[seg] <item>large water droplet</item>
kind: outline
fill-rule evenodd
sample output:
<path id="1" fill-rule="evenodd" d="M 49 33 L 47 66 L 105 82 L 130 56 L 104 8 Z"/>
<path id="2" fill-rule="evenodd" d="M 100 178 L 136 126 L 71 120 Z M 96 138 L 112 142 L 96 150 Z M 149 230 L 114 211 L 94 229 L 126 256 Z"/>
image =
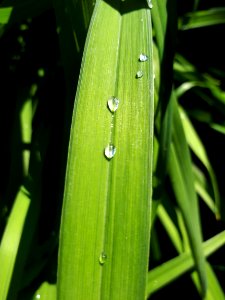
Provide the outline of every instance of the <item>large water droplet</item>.
<path id="1" fill-rule="evenodd" d="M 108 144 L 110 145 L 107 145 L 104 152 L 107 159 L 109 159 L 109 160 L 113 158 L 116 152 L 116 147 L 112 144 Z"/>
<path id="2" fill-rule="evenodd" d="M 143 77 L 143 70 L 142 72 L 141 70 L 136 73 L 136 78 L 140 78 Z"/>
<path id="3" fill-rule="evenodd" d="M 102 252 L 99 257 L 99 263 L 102 265 L 104 265 L 105 261 L 106 263 L 107 257 L 106 253 Z"/>
<path id="4" fill-rule="evenodd" d="M 111 97 L 107 102 L 109 110 L 113 113 L 118 109 L 119 103 L 119 99 L 115 97 Z"/>
<path id="5" fill-rule="evenodd" d="M 148 60 L 148 56 L 145 54 L 141 53 L 139 57 L 139 61 L 142 62 L 144 62 Z"/>

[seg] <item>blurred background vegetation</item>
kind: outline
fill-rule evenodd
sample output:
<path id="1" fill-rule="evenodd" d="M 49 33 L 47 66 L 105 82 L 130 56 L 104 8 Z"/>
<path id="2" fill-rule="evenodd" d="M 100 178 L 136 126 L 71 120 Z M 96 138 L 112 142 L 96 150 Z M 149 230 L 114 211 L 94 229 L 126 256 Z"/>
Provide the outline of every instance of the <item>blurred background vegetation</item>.
<path id="1" fill-rule="evenodd" d="M 79 1 L 64 1 L 2 0 L 0 4 L 0 133 L 1 137 L 0 156 L 1 175 L 0 188 L 0 238 L 4 238 L 4 233 L 13 205 L 20 195 L 23 186 L 22 194 L 33 200 L 28 212 L 20 210 L 15 214 L 15 223 L 26 220 L 24 228 L 20 234 L 20 241 L 17 252 L 17 257 L 7 299 L 13 299 L 18 293 L 18 299 L 31 299 L 41 284 L 46 281 L 56 283 L 58 239 L 69 136 L 73 105 L 87 30 L 94 3 L 85 0 L 82 7 Z M 207 1 L 177 1 L 177 9 L 170 18 L 177 20 L 178 29 L 175 35 L 175 50 L 173 74 L 173 84 L 182 107 L 190 119 L 203 144 L 214 172 L 220 196 L 218 202 L 219 212 L 217 216 L 200 200 L 200 207 L 203 239 L 207 240 L 224 230 L 225 210 L 224 204 L 225 194 L 224 184 L 225 162 L 224 156 L 225 150 L 225 61 L 224 57 L 225 49 L 224 39 L 225 27 L 225 6 L 223 0 Z M 152 239 L 151 257 L 149 269 L 151 269 L 176 256 L 177 252 L 171 243 L 170 238 L 159 218 L 156 217 Z M 174 299 L 181 299 L 185 289 L 186 298 L 201 299 L 191 280 L 187 273 L 152 295 L 150 299 L 164 299 L 170 296 Z M 225 294 L 225 268 L 224 247 L 208 258 Z M 215 191 L 212 186 L 212 178 L 202 162 L 192 152 L 192 161 L 202 181 L 208 196 L 215 200 Z M 168 176 L 166 174 L 163 193 L 168 199 L 165 206 L 169 211 L 175 207 L 174 196 Z M 194 23 L 192 14 L 202 11 L 208 12 L 214 8 L 219 9 L 203 23 L 201 18 Z M 71 19 L 71 8 L 73 6 L 75 17 Z M 171 203 L 171 208 L 167 207 Z"/>

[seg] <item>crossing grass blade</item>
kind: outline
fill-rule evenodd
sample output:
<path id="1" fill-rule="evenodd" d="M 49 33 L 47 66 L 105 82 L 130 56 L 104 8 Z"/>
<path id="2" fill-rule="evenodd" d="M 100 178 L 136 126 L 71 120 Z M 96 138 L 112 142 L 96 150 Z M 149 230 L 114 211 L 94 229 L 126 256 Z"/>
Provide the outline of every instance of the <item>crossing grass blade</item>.
<path id="1" fill-rule="evenodd" d="M 194 261 L 190 252 L 185 252 L 167 262 L 152 270 L 148 273 L 147 294 L 149 295 L 158 290 L 167 284 L 171 282 L 186 272 L 191 270 L 194 266 Z M 204 254 L 206 257 L 213 253 L 225 244 L 225 232 L 223 231 L 212 238 L 203 243 Z M 221 296 L 221 289 L 219 286 L 218 282 L 214 280 L 216 278 L 212 275 L 212 271 L 209 264 L 207 264 L 207 273 L 214 279 L 209 278 L 212 288 L 217 290 Z M 217 299 L 223 299 L 222 297 Z M 213 283 L 212 279 L 214 281 L 214 285 Z"/>
<path id="2" fill-rule="evenodd" d="M 163 205 L 160 205 L 158 209 L 158 216 L 172 242 L 179 254 L 184 253 L 190 253 L 190 247 L 187 233 L 182 216 L 179 210 L 176 208 L 176 214 L 179 225 L 177 229 L 174 222 L 169 214 L 168 214 Z M 225 296 L 223 292 L 219 282 L 210 264 L 206 261 L 206 270 L 208 282 L 208 287 L 206 295 L 204 299 L 210 300 L 215 299 L 224 299 Z M 222 232 L 215 236 L 203 244 L 204 255 L 208 256 L 221 247 L 224 246 L 224 232 Z M 192 279 L 198 290 L 201 294 L 201 288 L 198 276 L 196 271 L 191 273 Z M 216 246 L 213 250 L 209 248 L 209 241 L 211 245 Z M 169 277 L 170 272 L 169 270 L 168 277 Z M 179 270 L 179 267 L 176 269 Z"/>
<path id="3" fill-rule="evenodd" d="M 84 53 L 76 97 L 72 123 L 62 219 L 61 224 L 57 294 L 58 299 L 144 299 L 149 251 L 152 158 L 153 122 L 153 71 L 151 17 L 150 12 L 144 1 L 135 0 L 127 1 L 104 1 L 99 0 L 96 4 L 89 30 Z M 120 101 L 118 110 L 114 113 L 110 112 L 107 106 L 107 100 L 113 96 L 117 97 Z M 116 146 L 116 155 L 109 161 L 104 155 L 104 149 L 110 142 Z M 139 62 L 140 53 L 148 54 L 147 62 Z M 138 71 L 143 71 L 143 76 L 139 78 L 135 77 Z"/>
<path id="4" fill-rule="evenodd" d="M 208 285 L 209 285 L 206 296 L 205 295 L 205 300 L 224 300 L 225 298 L 225 296 L 222 288 L 221 285 L 220 285 L 215 273 L 209 263 L 206 263 L 206 269 L 208 281 Z M 197 287 L 198 291 L 200 291 L 200 286 L 197 274 L 195 271 L 191 276 Z"/>

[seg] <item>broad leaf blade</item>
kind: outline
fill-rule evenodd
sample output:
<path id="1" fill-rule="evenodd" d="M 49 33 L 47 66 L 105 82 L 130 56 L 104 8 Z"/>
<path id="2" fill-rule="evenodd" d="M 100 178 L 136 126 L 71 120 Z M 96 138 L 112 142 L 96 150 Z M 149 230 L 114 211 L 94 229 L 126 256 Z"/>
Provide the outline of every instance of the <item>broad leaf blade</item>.
<path id="1" fill-rule="evenodd" d="M 58 299 L 144 299 L 148 257 L 149 241 L 152 156 L 153 122 L 153 73 L 152 44 L 150 10 L 139 1 L 98 1 L 93 16 L 86 44 L 76 99 L 72 126 L 61 229 L 58 282 Z M 107 100 L 112 96 L 117 96 L 120 101 L 119 107 L 115 114 L 111 114 L 107 106 Z M 116 147 L 116 154 L 111 161 L 104 158 L 104 149 L 111 141 Z M 139 56 L 142 52 L 147 54 L 149 58 L 146 62 L 138 62 Z M 139 70 L 143 71 L 143 77 L 136 79 L 136 75 Z"/>

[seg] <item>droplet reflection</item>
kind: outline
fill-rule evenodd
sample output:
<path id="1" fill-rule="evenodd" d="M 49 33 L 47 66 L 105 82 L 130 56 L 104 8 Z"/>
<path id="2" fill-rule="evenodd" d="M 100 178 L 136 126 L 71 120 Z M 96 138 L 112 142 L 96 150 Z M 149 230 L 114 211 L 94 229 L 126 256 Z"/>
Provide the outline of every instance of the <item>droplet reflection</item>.
<path id="1" fill-rule="evenodd" d="M 109 160 L 113 158 L 116 152 L 116 147 L 112 144 L 108 144 L 110 145 L 107 145 L 104 152 L 107 159 L 109 159 Z"/>

